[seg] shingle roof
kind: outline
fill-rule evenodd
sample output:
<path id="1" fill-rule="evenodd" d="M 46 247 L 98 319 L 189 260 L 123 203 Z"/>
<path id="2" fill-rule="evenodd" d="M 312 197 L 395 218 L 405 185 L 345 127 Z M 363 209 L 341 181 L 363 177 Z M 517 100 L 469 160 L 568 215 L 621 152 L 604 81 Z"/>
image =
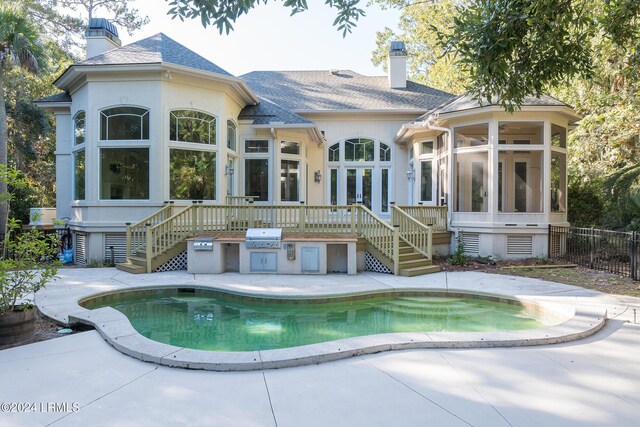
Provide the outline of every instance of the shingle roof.
<path id="1" fill-rule="evenodd" d="M 39 99 L 34 101 L 35 102 L 53 102 L 51 103 L 60 102 L 71 102 L 72 100 L 71 96 L 66 92 L 61 92 L 56 94 Z"/>
<path id="2" fill-rule="evenodd" d="M 260 98 L 260 104 L 247 106 L 240 112 L 238 119 L 241 120 L 249 120 L 253 119 L 253 125 L 269 124 L 279 122 L 286 124 L 307 124 L 312 125 L 312 122 L 290 111 L 283 108 L 268 100 Z"/>
<path id="3" fill-rule="evenodd" d="M 432 114 L 436 112 L 441 114 L 461 111 L 499 105 L 498 97 L 494 97 L 490 102 L 485 99 L 482 102 L 467 93 L 456 98 L 450 102 L 426 114 Z M 550 96 L 544 94 L 540 97 L 527 96 L 523 101 L 523 106 L 566 106 L 568 105 Z M 417 119 L 421 120 L 422 118 Z"/>
<path id="4" fill-rule="evenodd" d="M 206 59 L 199 55 L 162 33 L 159 33 L 152 36 L 125 46 L 111 50 L 102 54 L 74 64 L 80 66 L 105 65 L 148 64 L 153 64 L 168 63 L 200 70 L 232 77 L 233 75 Z"/>
<path id="5" fill-rule="evenodd" d="M 256 71 L 241 76 L 257 95 L 269 99 L 284 108 L 294 111 L 335 110 L 412 110 L 430 110 L 453 98 L 451 94 L 408 80 L 406 89 L 390 89 L 387 76 L 374 77 L 364 76 L 352 71 L 340 71 L 336 73 L 326 70 L 324 71 Z"/>

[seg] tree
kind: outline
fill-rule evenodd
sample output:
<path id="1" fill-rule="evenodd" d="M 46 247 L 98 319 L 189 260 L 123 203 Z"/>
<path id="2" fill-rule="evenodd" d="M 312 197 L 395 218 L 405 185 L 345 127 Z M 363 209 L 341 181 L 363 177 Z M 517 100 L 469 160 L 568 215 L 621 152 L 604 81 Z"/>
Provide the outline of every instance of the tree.
<path id="1" fill-rule="evenodd" d="M 140 15 L 138 10 L 130 7 L 130 2 L 126 0 L 19 0 L 19 4 L 16 0 L 0 0 L 0 5 L 19 7 L 32 22 L 37 22 L 42 32 L 46 37 L 56 41 L 59 46 L 67 50 L 74 47 L 77 52 L 83 43 L 83 34 L 89 19 L 100 14 L 131 34 L 149 22 L 148 17 Z"/>
<path id="2" fill-rule="evenodd" d="M 24 15 L 11 8 L 0 8 L 0 15 L 0 165 L 7 165 L 8 142 L 7 121 L 4 86 L 5 74 L 13 67 L 19 67 L 27 72 L 38 73 L 38 61 L 42 56 L 42 47 L 37 28 L 28 21 Z M 6 230 L 8 215 L 8 204 L 3 202 L 0 205 L 0 232 L 6 235 Z M 7 189 L 5 180 L 0 180 L 0 194 L 7 194 Z"/>
<path id="3" fill-rule="evenodd" d="M 406 5 L 395 0 L 377 0 L 382 8 L 402 6 L 402 12 L 399 24 L 400 33 L 395 33 L 389 28 L 377 33 L 376 48 L 372 55 L 372 61 L 374 65 L 382 65 L 385 70 L 389 48 L 391 40 L 403 40 L 406 44 L 408 55 L 408 74 L 414 80 L 445 91 L 458 94 L 463 93 L 469 77 L 455 65 L 455 58 L 453 54 L 445 54 L 440 42 L 440 33 L 445 33 L 454 17 L 458 11 L 455 7 L 455 0 L 442 0 L 438 2 L 422 2 Z"/>
<path id="4" fill-rule="evenodd" d="M 262 4 L 267 4 L 269 0 L 245 0 L 241 1 L 231 0 L 166 0 L 170 5 L 169 14 L 181 20 L 188 19 L 199 19 L 203 26 L 215 25 L 220 33 L 226 32 L 227 34 L 233 29 L 233 25 L 240 16 L 248 14 L 250 10 Z M 351 32 L 361 17 L 365 16 L 364 10 L 359 8 L 360 0 L 325 0 L 325 4 L 337 10 L 337 15 L 333 25 L 345 35 Z M 283 6 L 290 9 L 292 15 L 308 10 L 307 0 L 283 0 Z"/>
<path id="5" fill-rule="evenodd" d="M 443 35 L 443 45 L 447 52 L 456 53 L 459 66 L 470 75 L 469 91 L 477 97 L 490 99 L 496 95 L 506 110 L 513 111 L 522 105 L 524 97 L 531 95 L 540 95 L 544 90 L 567 82 L 574 77 L 586 78 L 591 77 L 593 56 L 590 43 L 596 36 L 601 35 L 610 39 L 620 46 L 631 46 L 629 54 L 637 56 L 640 45 L 640 2 L 632 0 L 472 0 L 460 4 L 450 32 Z"/>

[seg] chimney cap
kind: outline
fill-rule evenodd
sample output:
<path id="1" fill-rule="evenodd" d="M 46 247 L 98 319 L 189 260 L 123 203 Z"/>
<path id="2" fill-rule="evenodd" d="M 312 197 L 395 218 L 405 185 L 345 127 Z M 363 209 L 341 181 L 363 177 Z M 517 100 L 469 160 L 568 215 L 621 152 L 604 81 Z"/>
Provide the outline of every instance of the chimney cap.
<path id="1" fill-rule="evenodd" d="M 117 39 L 119 37 L 117 27 L 113 23 L 108 20 L 104 18 L 91 18 L 87 26 L 86 33 L 87 36 L 101 34 L 101 32 L 105 32 L 113 36 Z"/>
<path id="2" fill-rule="evenodd" d="M 392 41 L 390 45 L 390 49 L 389 54 L 391 56 L 406 56 L 407 54 L 405 43 L 404 41 Z"/>

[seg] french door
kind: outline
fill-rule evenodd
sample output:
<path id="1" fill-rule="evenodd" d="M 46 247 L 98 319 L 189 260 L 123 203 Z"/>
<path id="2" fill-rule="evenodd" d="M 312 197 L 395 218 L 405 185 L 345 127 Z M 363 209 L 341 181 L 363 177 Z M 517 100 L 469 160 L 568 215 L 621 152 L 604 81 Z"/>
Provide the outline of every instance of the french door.
<path id="1" fill-rule="evenodd" d="M 372 209 L 372 186 L 373 168 L 346 168 L 346 200 L 348 205 L 359 203 L 365 205 L 368 209 Z"/>

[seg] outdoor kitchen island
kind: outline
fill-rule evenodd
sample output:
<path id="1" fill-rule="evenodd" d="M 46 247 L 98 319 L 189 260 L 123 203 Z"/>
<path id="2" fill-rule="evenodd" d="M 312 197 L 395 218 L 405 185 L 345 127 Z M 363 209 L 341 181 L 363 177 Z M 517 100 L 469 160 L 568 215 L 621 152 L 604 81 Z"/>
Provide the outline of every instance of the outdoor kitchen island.
<path id="1" fill-rule="evenodd" d="M 313 274 L 342 273 L 353 275 L 364 268 L 364 251 L 357 251 L 357 236 L 352 234 L 300 233 L 283 233 L 277 229 L 250 229 L 245 233 L 230 234 L 226 233 L 200 235 L 187 240 L 187 272 L 198 274 L 213 274 L 227 272 L 239 272 L 243 274 Z"/>

